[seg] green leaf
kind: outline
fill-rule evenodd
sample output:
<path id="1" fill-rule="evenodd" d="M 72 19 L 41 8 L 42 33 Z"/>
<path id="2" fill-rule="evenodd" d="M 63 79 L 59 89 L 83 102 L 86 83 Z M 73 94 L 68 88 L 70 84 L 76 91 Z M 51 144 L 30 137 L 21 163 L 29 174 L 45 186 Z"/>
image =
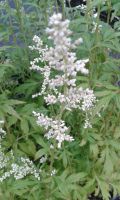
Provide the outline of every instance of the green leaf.
<path id="1" fill-rule="evenodd" d="M 19 146 L 21 150 L 30 156 L 33 156 L 34 157 L 36 153 L 36 148 L 34 144 L 31 140 L 27 140 L 27 141 L 23 143 L 19 143 Z"/>
<path id="2" fill-rule="evenodd" d="M 25 102 L 17 100 L 9 99 L 11 100 L 8 100 L 9 105 L 16 105 L 25 104 Z"/>
<path id="3" fill-rule="evenodd" d="M 8 119 L 8 127 L 10 127 L 15 124 L 16 124 L 16 123 L 18 119 L 19 118 L 17 118 L 14 116 L 9 116 Z"/>
<path id="4" fill-rule="evenodd" d="M 99 100 L 98 101 L 98 102 L 94 109 L 92 113 L 92 117 L 95 118 L 93 117 L 103 109 L 104 111 L 108 106 L 110 102 L 114 95 L 115 94 L 110 94 L 112 95 L 106 96 L 104 97 Z"/>
<path id="5" fill-rule="evenodd" d="M 109 176 L 113 171 L 113 166 L 114 162 L 113 162 L 111 157 L 110 154 L 110 149 L 108 148 L 106 148 L 105 161 L 104 166 L 104 170 L 107 176 L 108 175 Z"/>
<path id="6" fill-rule="evenodd" d="M 105 200 L 109 200 L 110 196 L 109 188 L 109 184 L 102 180 L 98 179 L 97 178 L 98 185 L 102 194 L 102 195 Z"/>
<path id="7" fill-rule="evenodd" d="M 45 151 L 49 151 L 50 149 L 48 144 L 46 143 L 45 142 L 42 138 L 43 137 L 41 137 L 37 135 L 33 135 L 33 139 L 34 137 L 37 143 L 38 144 L 44 148 L 45 149 L 47 150 Z"/>
<path id="8" fill-rule="evenodd" d="M 47 153 L 45 149 L 41 149 L 37 151 L 35 155 L 35 160 L 36 160 L 43 156 L 44 155 L 48 154 Z"/>
<path id="9" fill-rule="evenodd" d="M 13 108 L 13 107 L 10 106 L 6 104 L 2 107 L 2 109 L 4 112 L 14 116 L 19 119 L 21 119 L 19 115 Z"/>
<path id="10" fill-rule="evenodd" d="M 107 90 L 103 90 L 105 91 L 101 91 L 95 92 L 95 96 L 98 97 L 108 96 L 111 95 L 111 91 Z"/>
<path id="11" fill-rule="evenodd" d="M 23 132 L 23 133 L 28 134 L 29 132 L 29 125 L 27 119 L 23 118 L 22 118 L 20 123 L 21 129 Z"/>
<path id="12" fill-rule="evenodd" d="M 67 179 L 67 182 L 70 183 L 74 183 L 78 182 L 82 180 L 86 177 L 87 174 L 82 172 L 80 173 L 78 173 L 70 175 Z"/>

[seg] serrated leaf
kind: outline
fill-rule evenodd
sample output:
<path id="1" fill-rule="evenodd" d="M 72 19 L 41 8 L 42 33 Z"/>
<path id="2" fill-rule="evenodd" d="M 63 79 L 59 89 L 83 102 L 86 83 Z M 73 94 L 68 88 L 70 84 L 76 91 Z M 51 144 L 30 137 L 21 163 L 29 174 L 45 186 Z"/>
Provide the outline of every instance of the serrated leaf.
<path id="1" fill-rule="evenodd" d="M 94 118 L 94 116 L 98 113 L 100 113 L 101 109 L 105 110 L 108 106 L 110 102 L 114 95 L 108 95 L 110 96 L 106 96 L 99 100 L 92 113 L 92 117 Z"/>
<path id="2" fill-rule="evenodd" d="M 109 186 L 107 182 L 106 184 L 106 182 L 99 179 L 97 179 L 99 187 L 103 197 L 105 200 L 109 200 L 110 196 L 109 190 Z"/>
<path id="3" fill-rule="evenodd" d="M 70 183 L 74 183 L 79 182 L 79 181 L 84 179 L 86 177 L 86 173 L 80 172 L 82 173 L 78 173 L 70 175 L 67 179 L 67 182 Z"/>
<path id="4" fill-rule="evenodd" d="M 112 159 L 110 155 L 110 151 L 109 148 L 106 148 L 105 161 L 104 165 L 104 169 L 105 173 L 109 176 L 113 171 L 113 163 L 111 159 Z"/>

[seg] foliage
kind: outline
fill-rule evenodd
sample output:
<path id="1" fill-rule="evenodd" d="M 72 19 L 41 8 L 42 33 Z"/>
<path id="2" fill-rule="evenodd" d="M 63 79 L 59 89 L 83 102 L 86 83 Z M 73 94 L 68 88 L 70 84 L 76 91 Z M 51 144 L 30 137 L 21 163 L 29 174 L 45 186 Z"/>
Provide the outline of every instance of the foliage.
<path id="1" fill-rule="evenodd" d="M 77 110 L 69 111 L 64 114 L 63 118 L 67 125 L 71 127 L 71 135 L 76 139 L 70 143 L 65 142 L 61 149 L 51 149 L 49 143 L 44 137 L 44 129 L 36 124 L 35 118 L 32 114 L 33 110 L 50 116 L 54 115 L 52 107 L 45 104 L 42 96 L 32 99 L 32 95 L 40 90 L 43 80 L 40 74 L 30 70 L 30 63 L 37 55 L 28 48 L 32 43 L 33 36 L 37 35 L 41 37 L 45 45 L 51 45 L 46 36 L 45 29 L 51 16 L 56 9 L 58 13 L 59 7 L 56 0 L 39 1 L 35 0 L 28 0 L 24 1 L 20 0 L 15 0 L 11 9 L 9 1 L 5 1 L 0 7 L 0 96 L 0 119 L 5 121 L 3 128 L 7 133 L 3 139 L 2 143 L 2 147 L 8 155 L 12 149 L 16 160 L 19 156 L 28 158 L 34 162 L 35 167 L 41 170 L 40 175 L 40 181 L 31 175 L 26 176 L 22 179 L 17 180 L 11 177 L 0 183 L 0 199 L 3 200 L 57 200 L 87 200 L 89 195 L 93 194 L 101 197 L 105 200 L 109 200 L 111 192 L 115 195 L 120 193 L 120 170 L 119 166 L 120 160 L 120 74 L 120 56 L 117 60 L 115 55 L 120 53 L 120 21 L 116 22 L 113 27 L 99 19 L 100 12 L 105 9 L 108 13 L 108 23 L 111 10 L 114 9 L 112 17 L 120 15 L 120 3 L 116 0 L 107 0 L 105 5 L 102 0 L 88 0 L 84 16 L 80 14 L 80 8 L 66 8 L 61 0 L 63 17 L 70 19 L 70 28 L 73 32 L 72 37 L 73 41 L 81 37 L 83 38 L 83 44 L 79 46 L 76 51 L 78 59 L 89 58 L 89 63 L 86 63 L 90 73 L 86 77 L 80 74 L 77 77 L 77 85 L 84 88 L 88 87 L 93 90 L 98 100 L 91 116 L 92 128 L 84 129 L 84 116 Z M 93 17 L 93 8 L 97 6 L 98 14 L 96 18 Z M 42 163 L 42 158 L 47 159 Z M 43 62 L 39 65 L 43 68 Z M 55 111 L 57 112 L 58 107 L 56 106 Z"/>

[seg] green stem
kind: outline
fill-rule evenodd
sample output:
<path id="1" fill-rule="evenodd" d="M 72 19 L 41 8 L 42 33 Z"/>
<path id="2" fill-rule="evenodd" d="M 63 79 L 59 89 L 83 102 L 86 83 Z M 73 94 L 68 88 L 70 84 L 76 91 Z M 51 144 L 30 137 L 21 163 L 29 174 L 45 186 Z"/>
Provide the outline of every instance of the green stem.
<path id="1" fill-rule="evenodd" d="M 107 22 L 109 25 L 111 13 L 112 8 L 111 4 L 111 0 L 108 0 L 108 9 Z"/>
<path id="2" fill-rule="evenodd" d="M 61 0 L 62 10 L 63 19 L 65 19 L 65 5 L 64 0 Z"/>
<path id="3" fill-rule="evenodd" d="M 17 16 L 18 18 L 19 26 L 22 36 L 24 40 L 25 47 L 25 51 L 28 59 L 28 64 L 29 62 L 28 49 L 27 51 L 28 47 L 25 31 L 25 27 L 23 25 L 23 20 L 21 12 L 21 8 L 20 4 L 18 0 L 14 0 L 16 8 Z"/>
<path id="4" fill-rule="evenodd" d="M 11 35 L 14 35 L 14 37 L 13 39 L 15 46 L 17 42 L 16 35 L 14 33 L 13 25 L 11 15 L 11 8 L 9 4 L 9 1 L 7 0 L 7 2 L 8 14 L 9 18 L 8 16 L 9 22 L 10 27 Z"/>

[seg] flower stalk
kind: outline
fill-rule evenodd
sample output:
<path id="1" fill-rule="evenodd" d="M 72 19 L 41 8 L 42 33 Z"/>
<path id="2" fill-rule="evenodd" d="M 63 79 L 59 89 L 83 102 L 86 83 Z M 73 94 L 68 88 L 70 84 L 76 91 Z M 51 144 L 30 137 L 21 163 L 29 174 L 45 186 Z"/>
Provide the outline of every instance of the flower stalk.
<path id="1" fill-rule="evenodd" d="M 88 88 L 84 89 L 82 87 L 78 87 L 76 84 L 77 77 L 79 73 L 86 75 L 90 74 L 88 70 L 85 66 L 89 59 L 77 60 L 76 54 L 74 51 L 79 44 L 80 46 L 83 41 L 82 37 L 73 42 L 70 37 L 72 33 L 69 27 L 70 20 L 63 20 L 63 16 L 59 13 L 57 14 L 53 14 L 49 21 L 49 25 L 46 31 L 48 35 L 48 39 L 53 40 L 53 47 L 47 47 L 49 46 L 44 47 L 42 40 L 38 36 L 34 36 L 33 41 L 34 39 L 35 45 L 30 46 L 31 50 L 37 50 L 39 54 L 39 57 L 34 59 L 31 63 L 31 69 L 37 70 L 43 75 L 44 79 L 41 91 L 32 97 L 36 97 L 40 95 L 44 96 L 45 103 L 49 106 L 50 105 L 55 105 L 55 104 L 59 105 L 59 111 L 58 115 L 54 116 L 51 118 L 40 113 L 32 112 L 37 119 L 37 124 L 44 127 L 46 131 L 45 137 L 49 140 L 54 138 L 58 144 L 58 148 L 61 148 L 61 146 L 64 141 L 68 141 L 70 142 L 74 140 L 72 136 L 69 135 L 69 127 L 66 127 L 65 123 L 62 119 L 62 115 L 68 110 L 72 112 L 73 109 L 78 109 L 86 114 L 86 118 L 84 128 L 91 127 L 88 116 L 93 106 L 96 101 L 96 97 L 94 95 L 93 91 Z M 39 62 L 42 62 L 46 64 L 44 67 L 39 67 Z M 50 74 L 55 71 L 54 77 Z"/>

